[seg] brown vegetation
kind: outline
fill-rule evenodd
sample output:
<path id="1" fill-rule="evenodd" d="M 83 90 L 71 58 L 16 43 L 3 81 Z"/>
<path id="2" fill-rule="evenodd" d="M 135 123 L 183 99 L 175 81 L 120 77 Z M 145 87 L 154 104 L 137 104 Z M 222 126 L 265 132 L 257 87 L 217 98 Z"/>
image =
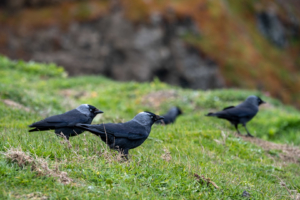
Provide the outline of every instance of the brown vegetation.
<path id="1" fill-rule="evenodd" d="M 54 169 L 50 169 L 47 161 L 42 158 L 40 158 L 36 156 L 35 158 L 20 149 L 16 148 L 10 148 L 12 149 L 8 149 L 5 153 L 3 153 L 8 160 L 16 163 L 22 168 L 26 167 L 30 167 L 32 171 L 36 171 L 38 175 L 43 176 L 48 176 L 57 178 L 61 183 L 68 184 L 72 182 L 72 179 L 68 177 L 66 172 L 60 171 L 56 165 Z"/>
<path id="2" fill-rule="evenodd" d="M 299 71 L 299 67 L 300 43 L 299 39 L 289 41 L 289 46 L 283 49 L 278 48 L 271 44 L 258 30 L 256 26 L 256 13 L 272 9 L 284 24 L 285 26 L 289 26 L 289 17 L 291 12 L 295 18 L 300 19 L 299 4 L 295 1 L 289 1 L 285 2 L 279 1 L 264 0 L 259 2 L 226 0 L 214 1 L 203 0 L 175 1 L 143 0 L 129 0 L 111 1 L 115 3 L 109 3 L 109 1 L 97 1 L 91 0 L 85 1 L 66 2 L 48 7 L 36 8 L 26 8 L 13 15 L 0 15 L 0 22 L 4 28 L 12 28 L 19 31 L 23 34 L 26 26 L 26 30 L 34 30 L 41 27 L 52 25 L 63 27 L 73 21 L 86 21 L 98 18 L 106 14 L 113 9 L 119 9 L 118 1 L 123 7 L 126 14 L 127 18 L 137 23 L 147 23 L 150 15 L 154 13 L 160 13 L 165 20 L 170 21 L 180 18 L 190 17 L 200 29 L 200 33 L 201 37 L 190 35 L 184 37 L 185 41 L 198 48 L 200 52 L 216 61 L 221 69 L 221 73 L 225 80 L 227 86 L 262 90 L 269 93 L 285 102 L 300 106 L 300 96 L 299 90 L 300 86 Z M 5 41 L 6 35 L 0 38 L 0 50 Z"/>

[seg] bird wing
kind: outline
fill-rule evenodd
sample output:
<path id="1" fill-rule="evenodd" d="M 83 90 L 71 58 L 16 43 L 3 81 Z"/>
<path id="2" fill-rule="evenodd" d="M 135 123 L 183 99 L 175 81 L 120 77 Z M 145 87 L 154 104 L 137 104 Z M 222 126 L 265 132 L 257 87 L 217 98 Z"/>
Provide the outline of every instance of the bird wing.
<path id="1" fill-rule="evenodd" d="M 44 118 L 46 119 L 34 123 L 28 126 L 31 127 L 37 127 L 41 128 L 44 127 L 51 128 L 53 129 L 62 127 L 73 126 L 77 123 L 86 123 L 89 121 L 89 117 L 85 115 L 84 115 L 75 109 L 74 109 L 63 114 L 51 116 L 52 117 Z"/>
<path id="2" fill-rule="evenodd" d="M 143 127 L 137 127 L 139 126 L 132 124 L 134 125 L 128 126 L 128 125 L 124 123 L 125 124 L 119 123 L 121 124 L 106 123 L 108 124 L 91 125 L 85 124 L 76 124 L 75 126 L 82 129 L 87 130 L 97 135 L 101 135 L 104 136 L 105 134 L 110 135 L 117 138 L 126 138 L 131 140 L 135 140 L 147 138 L 148 136 L 147 132 L 146 131 Z"/>
<path id="3" fill-rule="evenodd" d="M 133 122 L 128 122 L 123 124 L 128 133 L 128 139 L 133 140 L 145 139 L 146 138 L 149 136 L 149 133 L 146 129 L 146 128 L 137 123 Z"/>
<path id="4" fill-rule="evenodd" d="M 254 115 L 258 112 L 248 107 L 235 107 L 229 108 L 228 106 L 228 108 L 220 112 L 218 112 L 218 115 L 224 117 L 230 118 L 236 120 L 242 118 L 250 118 L 254 116 Z"/>
<path id="5" fill-rule="evenodd" d="M 236 107 L 234 106 L 229 106 L 227 107 L 226 107 L 222 110 L 225 110 L 230 109 Z"/>

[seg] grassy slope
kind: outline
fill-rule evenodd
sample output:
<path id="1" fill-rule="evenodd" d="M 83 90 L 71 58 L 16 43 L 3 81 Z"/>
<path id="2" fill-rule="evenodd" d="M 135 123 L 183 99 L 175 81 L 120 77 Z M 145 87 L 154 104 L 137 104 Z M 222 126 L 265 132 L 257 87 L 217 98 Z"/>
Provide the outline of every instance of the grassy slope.
<path id="1" fill-rule="evenodd" d="M 176 199 L 222 198 L 231 199 L 241 199 L 241 195 L 245 189 L 256 199 L 288 199 L 288 193 L 284 187 L 280 186 L 277 176 L 285 181 L 288 188 L 300 191 L 299 164 L 282 164 L 275 156 L 272 160 L 261 148 L 237 138 L 231 134 L 221 145 L 218 141 L 223 141 L 221 130 L 226 134 L 235 132 L 228 122 L 216 119 L 204 117 L 205 113 L 227 106 L 239 103 L 251 94 L 261 95 L 255 91 L 229 90 L 204 91 L 185 90 L 167 85 L 157 81 L 141 84 L 133 82 L 125 83 L 114 82 L 105 78 L 97 76 L 65 78 L 62 69 L 34 63 L 28 64 L 22 62 L 16 63 L 0 56 L 0 94 L 2 99 L 10 99 L 30 108 L 32 112 L 12 108 L 0 101 L 0 151 L 5 152 L 12 147 L 19 147 L 24 151 L 45 159 L 52 169 L 57 164 L 60 170 L 67 172 L 69 177 L 73 179 L 71 184 L 64 185 L 52 177 L 41 176 L 27 168 L 20 168 L 17 164 L 7 161 L 4 156 L 0 153 L 0 199 L 13 199 L 23 197 L 33 193 L 55 199 L 75 199 L 90 198 L 155 199 L 159 198 Z M 118 162 L 113 151 L 108 151 L 101 141 L 91 134 L 87 133 L 71 139 L 72 148 L 68 148 L 61 138 L 50 132 L 27 133 L 27 125 L 46 116 L 62 113 L 82 103 L 88 103 L 96 106 L 105 112 L 102 116 L 94 121 L 98 123 L 127 121 L 140 111 L 147 110 L 161 114 L 168 109 L 170 105 L 177 105 L 183 108 L 185 114 L 179 118 L 176 124 L 168 126 L 153 126 L 150 138 L 140 147 L 130 151 L 130 162 Z M 278 101 L 262 96 L 271 105 L 263 107 L 255 119 L 248 124 L 250 131 L 255 135 L 262 138 L 282 143 L 291 143 L 300 144 L 299 133 L 300 113 L 293 108 L 284 106 Z M 221 189 L 199 184 L 193 176 L 193 172 L 211 178 Z M 174 98 L 166 99 L 158 98 L 153 101 L 149 95 L 157 91 L 172 92 Z M 168 162 L 161 158 L 165 149 L 170 152 L 172 159 Z"/>
<path id="2" fill-rule="evenodd" d="M 292 103 L 299 106 L 299 93 L 300 81 L 297 77 L 299 76 L 299 68 L 298 57 L 300 49 L 299 46 L 300 42 L 299 39 L 289 39 L 289 46 L 284 49 L 278 49 L 266 39 L 262 36 L 257 27 L 256 13 L 267 10 L 271 4 L 276 7 L 280 18 L 285 19 L 289 15 L 278 2 L 271 0 L 254 1 L 248 0 L 244 1 L 226 0 L 215 1 L 203 0 L 188 0 L 166 1 L 155 0 L 147 2 L 140 0 L 124 0 L 128 18 L 133 20 L 140 21 L 144 19 L 153 12 L 160 12 L 163 16 L 172 21 L 172 14 L 170 17 L 168 13 L 171 7 L 177 17 L 183 17 L 189 16 L 193 19 L 200 30 L 200 37 L 187 33 L 184 37 L 185 41 L 199 49 L 201 53 L 213 59 L 220 67 L 220 71 L 228 86 L 234 86 L 251 89 L 259 88 L 281 99 L 287 103 Z M 300 18 L 300 13 L 293 9 L 293 14 L 296 18 Z"/>
<path id="3" fill-rule="evenodd" d="M 153 12 L 161 13 L 165 18 L 171 21 L 174 17 L 171 11 L 172 9 L 178 18 L 188 16 L 192 18 L 200 30 L 200 37 L 196 37 L 190 34 L 186 34 L 184 38 L 186 42 L 198 48 L 201 53 L 213 59 L 220 67 L 220 71 L 228 86 L 232 86 L 251 89 L 259 88 L 269 93 L 274 97 L 281 98 L 283 102 L 293 104 L 300 107 L 300 96 L 299 89 L 300 85 L 299 72 L 299 64 L 300 40 L 296 38 L 288 38 L 289 46 L 283 50 L 277 48 L 261 35 L 257 28 L 256 13 L 267 10 L 271 7 L 276 9 L 279 16 L 286 24 L 290 15 L 287 11 L 291 12 L 296 19 L 300 20 L 300 13 L 296 6 L 294 9 L 292 3 L 287 3 L 285 8 L 280 3 L 280 1 L 266 0 L 256 1 L 248 0 L 244 1 L 228 0 L 211 1 L 209 0 L 177 0 L 169 1 L 153 0 L 149 1 L 141 0 L 121 0 L 126 15 L 130 20 L 144 23 Z M 76 21 L 86 21 L 96 19 L 106 14 L 110 9 L 110 1 L 104 1 L 88 0 L 90 1 L 67 2 L 51 6 L 25 9 L 14 15 L 8 15 L 4 14 L 0 15 L 0 22 L 5 30 L 6 27 L 22 34 L 24 30 L 35 30 L 52 25 L 66 29 L 69 23 Z M 7 32 L 0 33 L 0 46 L 6 46 Z M 22 51 L 16 53 L 19 57 L 24 56 Z"/>

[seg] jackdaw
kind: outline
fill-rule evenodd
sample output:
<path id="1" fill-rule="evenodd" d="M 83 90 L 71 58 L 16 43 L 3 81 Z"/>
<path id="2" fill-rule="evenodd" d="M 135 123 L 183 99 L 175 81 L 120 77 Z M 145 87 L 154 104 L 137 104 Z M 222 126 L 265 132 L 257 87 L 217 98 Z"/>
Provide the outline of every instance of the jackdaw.
<path id="1" fill-rule="evenodd" d="M 182 112 L 180 108 L 178 107 L 172 107 L 165 115 L 161 115 L 165 118 L 164 119 L 157 121 L 156 124 L 166 124 L 164 125 L 174 123 L 177 117 L 182 114 Z"/>
<path id="2" fill-rule="evenodd" d="M 235 127 L 238 133 L 239 135 L 240 133 L 238 129 L 238 124 L 242 124 L 245 128 L 247 132 L 247 136 L 253 137 L 248 130 L 246 126 L 246 123 L 252 119 L 257 113 L 259 109 L 259 105 L 266 103 L 258 97 L 253 95 L 248 97 L 245 101 L 240 104 L 236 106 L 230 106 L 223 109 L 222 111 L 213 113 L 209 113 L 205 116 L 215 116 L 219 118 L 225 119 L 231 122 Z"/>
<path id="3" fill-rule="evenodd" d="M 74 126 L 88 131 L 100 137 L 102 141 L 106 143 L 109 147 L 123 153 L 127 159 L 128 151 L 131 149 L 133 149 L 139 146 L 147 139 L 149 135 L 151 130 L 151 126 L 158 120 L 163 119 L 163 117 L 154 114 L 150 112 L 145 111 L 136 115 L 133 119 L 129 121 L 124 123 L 120 123 L 116 124 L 112 123 L 93 125 L 79 123 Z"/>
<path id="4" fill-rule="evenodd" d="M 42 120 L 29 125 L 29 127 L 34 129 L 29 130 L 29 132 L 40 131 L 51 130 L 55 130 L 55 134 L 56 134 L 61 137 L 61 133 L 65 136 L 68 141 L 70 136 L 75 136 L 84 132 L 84 130 L 77 128 L 73 127 L 77 123 L 82 123 L 91 124 L 92 121 L 96 115 L 104 112 L 91 105 L 85 104 L 83 104 L 78 107 L 77 108 L 62 114 L 49 117 Z"/>

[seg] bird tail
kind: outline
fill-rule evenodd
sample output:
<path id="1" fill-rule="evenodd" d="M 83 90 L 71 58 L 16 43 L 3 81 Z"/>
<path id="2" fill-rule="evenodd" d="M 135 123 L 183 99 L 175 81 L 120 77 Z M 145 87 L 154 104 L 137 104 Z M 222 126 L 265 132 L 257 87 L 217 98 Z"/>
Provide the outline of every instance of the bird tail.
<path id="1" fill-rule="evenodd" d="M 86 124 L 78 123 L 74 125 L 76 126 L 74 127 L 80 128 L 84 130 L 89 130 L 91 125 L 90 124 Z"/>
<path id="2" fill-rule="evenodd" d="M 85 127 L 88 127 L 92 125 L 89 124 L 77 123 L 76 122 L 75 127 L 83 127 L 81 128 Z"/>
<path id="3" fill-rule="evenodd" d="M 74 127 L 80 128 L 80 129 L 88 131 L 94 134 L 99 135 L 106 134 L 102 132 L 103 131 L 98 130 L 93 126 L 95 125 L 86 124 L 78 123 L 74 125 L 76 126 Z"/>
<path id="4" fill-rule="evenodd" d="M 29 130 L 29 132 L 41 131 L 52 130 L 49 128 L 44 128 L 38 127 L 34 127 L 28 126 L 34 129 Z"/>
<path id="5" fill-rule="evenodd" d="M 39 129 L 35 128 L 30 130 L 28 131 L 31 132 L 39 131 Z"/>
<path id="6" fill-rule="evenodd" d="M 216 116 L 216 114 L 211 112 L 205 115 L 206 116 Z"/>

